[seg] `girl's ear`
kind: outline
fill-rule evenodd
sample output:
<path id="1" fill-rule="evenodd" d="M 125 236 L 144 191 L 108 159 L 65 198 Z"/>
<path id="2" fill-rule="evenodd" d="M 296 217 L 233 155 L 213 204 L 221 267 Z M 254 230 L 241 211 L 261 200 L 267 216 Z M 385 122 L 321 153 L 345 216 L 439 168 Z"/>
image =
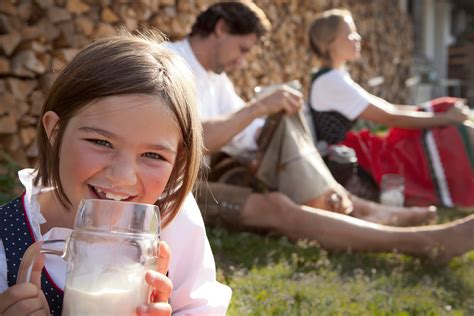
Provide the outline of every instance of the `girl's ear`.
<path id="1" fill-rule="evenodd" d="M 53 144 L 55 136 L 55 132 L 57 129 L 57 124 L 59 120 L 59 116 L 53 111 L 49 111 L 44 114 L 44 115 L 42 119 L 43 126 L 47 135 L 49 141 L 51 145 Z"/>

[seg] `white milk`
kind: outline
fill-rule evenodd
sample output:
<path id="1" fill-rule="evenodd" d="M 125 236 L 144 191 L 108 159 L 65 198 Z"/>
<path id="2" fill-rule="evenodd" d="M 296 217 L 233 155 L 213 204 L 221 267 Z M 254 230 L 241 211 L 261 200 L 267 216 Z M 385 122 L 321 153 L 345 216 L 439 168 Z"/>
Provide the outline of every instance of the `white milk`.
<path id="1" fill-rule="evenodd" d="M 79 277 L 69 276 L 66 286 L 63 307 L 62 316 L 125 315 L 135 315 L 137 307 L 147 301 L 148 288 L 145 284 L 144 277 L 144 272 L 141 268 L 139 271 L 130 271 L 126 273 L 102 275 L 94 277 L 83 275 Z"/>
<path id="2" fill-rule="evenodd" d="M 403 206 L 404 204 L 404 193 L 402 190 L 398 189 L 389 189 L 391 190 L 386 190 L 381 192 L 380 198 L 380 202 L 385 205 L 398 206 Z"/>
<path id="3" fill-rule="evenodd" d="M 137 294 L 132 291 L 122 290 L 110 290 L 91 293 L 72 288 L 67 288 L 63 304 L 62 316 L 83 315 L 134 315 L 136 312 L 136 308 L 144 302 Z"/>

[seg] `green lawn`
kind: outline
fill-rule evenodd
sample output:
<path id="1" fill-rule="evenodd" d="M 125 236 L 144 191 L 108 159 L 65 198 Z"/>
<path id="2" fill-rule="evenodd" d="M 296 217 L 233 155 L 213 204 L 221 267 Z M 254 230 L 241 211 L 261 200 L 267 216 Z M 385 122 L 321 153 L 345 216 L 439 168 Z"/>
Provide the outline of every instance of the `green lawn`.
<path id="1" fill-rule="evenodd" d="M 316 245 L 302 242 L 294 245 L 285 238 L 258 235 L 250 233 L 231 233 L 215 228 L 207 231 L 216 259 L 219 280 L 233 288 L 233 295 L 228 315 L 474 315 L 474 251 L 453 260 L 447 266 L 435 266 L 410 257 L 395 254 L 329 253 Z"/>

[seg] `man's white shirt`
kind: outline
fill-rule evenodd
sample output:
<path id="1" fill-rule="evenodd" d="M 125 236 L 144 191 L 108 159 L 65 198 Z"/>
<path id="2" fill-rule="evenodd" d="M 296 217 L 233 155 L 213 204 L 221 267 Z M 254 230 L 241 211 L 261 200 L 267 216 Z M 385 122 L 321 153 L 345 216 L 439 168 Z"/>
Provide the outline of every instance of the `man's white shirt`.
<path id="1" fill-rule="evenodd" d="M 171 43 L 166 43 L 166 46 L 180 55 L 185 60 L 195 77 L 198 99 L 198 109 L 201 120 L 214 119 L 226 115 L 237 112 L 245 106 L 245 102 L 238 96 L 232 83 L 225 73 L 218 74 L 205 70 L 196 57 L 191 47 L 188 39 Z M 264 120 L 259 118 L 255 120 L 246 128 L 232 139 L 227 145 L 222 148 L 222 151 L 232 156 L 237 157 L 243 155 L 247 152 L 253 152 L 257 149 L 256 138 L 256 131 L 263 126 Z"/>

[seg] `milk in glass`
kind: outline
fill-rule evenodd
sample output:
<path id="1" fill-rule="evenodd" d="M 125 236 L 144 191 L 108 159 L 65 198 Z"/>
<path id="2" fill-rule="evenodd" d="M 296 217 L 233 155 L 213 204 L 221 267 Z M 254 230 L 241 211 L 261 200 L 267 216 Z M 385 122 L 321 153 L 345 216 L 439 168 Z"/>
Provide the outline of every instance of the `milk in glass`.
<path id="1" fill-rule="evenodd" d="M 91 287 L 90 276 L 78 277 L 71 281 L 66 284 L 62 316 L 90 315 L 135 315 L 138 306 L 147 301 L 148 289 L 144 281 L 144 275 L 145 271 L 137 265 L 135 271 L 129 270 L 126 275 L 119 274 L 115 275 L 97 276 L 95 286 Z"/>
<path id="2" fill-rule="evenodd" d="M 396 174 L 384 174 L 381 179 L 381 185 L 380 202 L 385 205 L 396 206 L 404 206 L 404 180 L 403 176 Z"/>
<path id="3" fill-rule="evenodd" d="M 70 245 L 78 259 L 68 266 L 68 274 L 66 282 L 62 316 L 135 315 L 137 307 L 147 302 L 149 288 L 144 279 L 145 272 L 153 267 L 153 260 L 147 260 L 143 254 L 152 250 L 151 240 L 132 238 L 127 234 L 107 234 L 96 232 L 86 232 L 76 231 L 74 240 Z"/>

